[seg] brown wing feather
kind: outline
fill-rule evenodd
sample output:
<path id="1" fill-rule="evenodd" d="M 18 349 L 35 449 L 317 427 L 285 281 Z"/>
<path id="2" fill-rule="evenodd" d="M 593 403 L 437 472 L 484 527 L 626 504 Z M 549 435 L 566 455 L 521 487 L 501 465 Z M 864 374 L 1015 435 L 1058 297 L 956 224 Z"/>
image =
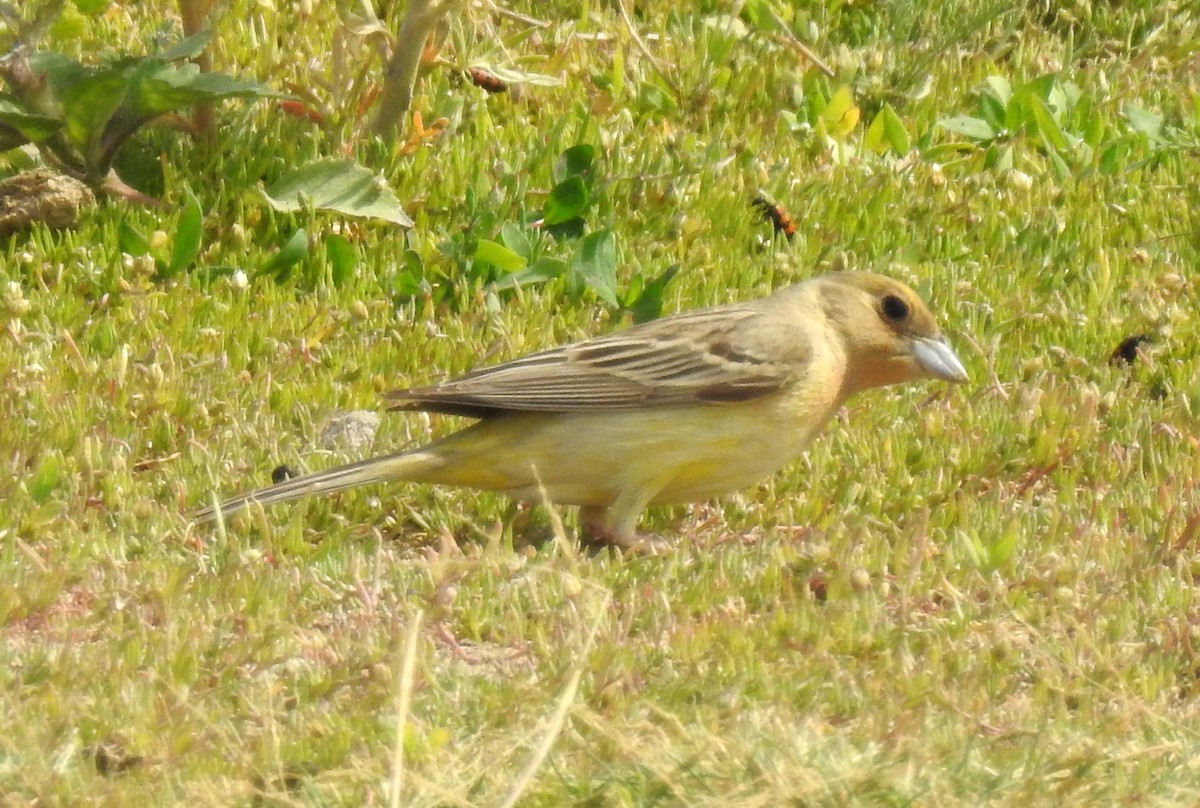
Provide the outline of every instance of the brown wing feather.
<path id="1" fill-rule="evenodd" d="M 438 385 L 388 393 L 394 409 L 429 411 L 480 417 L 506 411 L 567 412 L 741 402 L 769 395 L 781 389 L 798 372 L 795 361 L 783 363 L 742 347 L 739 336 L 751 332 L 764 315 L 757 306 L 735 305 L 676 315 L 622 331 L 530 355 L 476 371 Z"/>

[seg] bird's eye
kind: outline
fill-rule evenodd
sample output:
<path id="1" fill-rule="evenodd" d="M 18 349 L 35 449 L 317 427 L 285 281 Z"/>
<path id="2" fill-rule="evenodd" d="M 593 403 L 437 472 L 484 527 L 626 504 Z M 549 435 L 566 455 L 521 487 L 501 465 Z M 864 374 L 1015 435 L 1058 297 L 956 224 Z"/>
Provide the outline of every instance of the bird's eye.
<path id="1" fill-rule="evenodd" d="M 894 295 L 888 295 L 882 299 L 882 312 L 887 319 L 896 322 L 904 320 L 909 314 L 909 305 L 899 297 Z"/>

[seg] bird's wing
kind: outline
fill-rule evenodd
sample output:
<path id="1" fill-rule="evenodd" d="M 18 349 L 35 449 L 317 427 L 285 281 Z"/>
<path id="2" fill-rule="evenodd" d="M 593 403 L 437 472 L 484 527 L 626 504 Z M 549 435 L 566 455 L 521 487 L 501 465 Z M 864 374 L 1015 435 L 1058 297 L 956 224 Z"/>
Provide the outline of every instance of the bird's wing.
<path id="1" fill-rule="evenodd" d="M 765 323 L 764 312 L 756 306 L 736 305 L 685 313 L 644 324 L 620 332 L 525 356 L 496 366 L 484 368 L 434 386 L 387 393 L 394 409 L 428 411 L 482 417 L 502 412 L 570 412 L 742 402 L 777 393 L 800 373 L 811 350 L 801 334 L 795 334 L 783 351 L 775 340 L 753 339 Z"/>

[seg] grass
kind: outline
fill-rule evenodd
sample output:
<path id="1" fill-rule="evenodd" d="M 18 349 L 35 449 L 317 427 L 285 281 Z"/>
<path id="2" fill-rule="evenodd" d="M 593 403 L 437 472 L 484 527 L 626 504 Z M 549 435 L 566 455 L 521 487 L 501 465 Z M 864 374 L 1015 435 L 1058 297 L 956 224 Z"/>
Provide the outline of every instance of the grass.
<path id="1" fill-rule="evenodd" d="M 489 96 L 437 69 L 422 82 L 416 103 L 425 120 L 448 117 L 447 134 L 402 157 L 373 153 L 417 222 L 410 234 L 370 224 L 350 228 L 359 271 L 342 286 L 329 283 L 317 248 L 292 282 L 204 280 L 199 272 L 163 285 L 118 250 L 119 222 L 171 236 L 186 184 L 206 207 L 203 267 L 258 268 L 299 225 L 322 242 L 330 219 L 273 215 L 255 198 L 254 183 L 336 148 L 346 129 L 325 132 L 268 104 L 224 109 L 221 149 L 211 152 L 164 131 L 142 144 L 162 170 L 168 206 L 156 211 L 107 203 L 69 233 L 34 231 L 3 246 L 0 427 L 0 793 L 8 805 L 907 805 L 1190 804 L 1200 799 L 1200 609 L 1195 592 L 1200 491 L 1197 253 L 1200 93 L 1192 49 L 1200 19 L 1186 2 L 1067 5 L 879 2 L 800 6 L 796 28 L 853 89 L 863 121 L 835 146 L 806 126 L 818 86 L 793 53 L 764 34 L 726 35 L 706 10 L 640 3 L 633 20 L 666 76 L 641 55 L 615 9 L 596 4 L 525 9 L 552 24 L 535 32 L 481 8 L 454 26 L 445 57 L 461 65 L 477 59 L 562 77 L 564 86 Z M 587 225 L 618 235 L 620 288 L 680 264 L 663 306 L 670 311 L 746 297 L 834 268 L 874 269 L 916 284 L 931 300 L 974 378 L 966 389 L 918 388 L 863 395 L 790 470 L 724 501 L 651 512 L 649 527 L 677 539 L 665 558 L 579 557 L 538 509 L 515 509 L 499 496 L 416 486 L 364 490 L 233 521 L 225 532 L 187 524 L 190 508 L 265 480 L 278 463 L 316 469 L 347 458 L 317 441 L 332 411 L 378 408 L 378 393 L 622 325 L 623 317 L 559 280 L 497 298 L 482 291 L 490 270 L 469 262 L 471 242 L 537 216 L 560 152 L 582 141 L 600 148 L 600 177 Z M 991 75 L 1019 86 L 1049 72 L 1083 90 L 1115 153 L 1057 165 L 1042 135 L 1028 128 L 973 146 L 937 121 L 979 112 L 978 86 Z M 290 80 L 315 87 L 331 67 L 330 18 L 232 1 L 218 28 L 218 66 L 277 87 Z M 117 4 L 60 48 L 143 40 L 173 24 Z M 915 146 L 905 158 L 858 150 L 865 128 L 885 102 L 896 110 Z M 411 445 L 455 427 L 454 419 L 385 417 L 375 450 Z M 749 203 L 761 189 L 789 208 L 799 227 L 793 242 L 775 239 Z M 1116 345 L 1135 333 L 1153 337 L 1132 365 L 1109 362 Z M 1131 129 L 1129 104 L 1163 117 L 1158 139 Z M 569 258 L 572 249 L 524 228 L 548 254 Z"/>

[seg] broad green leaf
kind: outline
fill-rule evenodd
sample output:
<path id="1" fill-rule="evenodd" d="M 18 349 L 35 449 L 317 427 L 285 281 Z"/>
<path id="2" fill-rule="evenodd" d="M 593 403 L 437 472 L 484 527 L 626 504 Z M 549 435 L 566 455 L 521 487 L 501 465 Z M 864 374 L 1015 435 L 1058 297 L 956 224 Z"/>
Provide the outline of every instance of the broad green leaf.
<path id="1" fill-rule="evenodd" d="M 419 253 L 411 249 L 405 251 L 403 255 L 403 262 L 393 281 L 393 290 L 396 296 L 402 300 L 408 300 L 419 296 L 428 294 L 432 287 L 426 278 L 423 262 Z"/>
<path id="2" fill-rule="evenodd" d="M 882 113 L 883 117 L 887 140 L 891 145 L 895 153 L 902 156 L 908 154 L 912 147 L 911 140 L 902 120 L 890 104 L 885 103 Z"/>
<path id="3" fill-rule="evenodd" d="M 1068 143 L 1060 127 L 1040 97 L 1033 95 L 1028 97 L 1026 102 L 1036 129 L 1046 143 L 1057 150 L 1064 150 L 1068 148 Z"/>
<path id="4" fill-rule="evenodd" d="M 117 236 L 119 249 L 126 254 L 134 257 L 151 254 L 151 247 L 149 241 L 143 234 L 122 218 L 118 226 Z"/>
<path id="5" fill-rule="evenodd" d="M 1083 139 L 1085 143 L 1094 149 L 1098 148 L 1107 130 L 1106 123 L 1103 114 L 1096 114 L 1089 119 L 1084 129 Z"/>
<path id="6" fill-rule="evenodd" d="M 60 457 L 52 453 L 45 456 L 29 478 L 26 484 L 29 495 L 36 503 L 41 504 L 45 502 L 61 482 L 62 474 L 62 465 Z"/>
<path id="7" fill-rule="evenodd" d="M 1152 141 L 1158 140 L 1161 134 L 1163 120 L 1161 116 L 1132 103 L 1128 103 L 1124 106 L 1123 111 L 1131 129 Z"/>
<path id="8" fill-rule="evenodd" d="M 218 73 L 202 73 L 197 65 L 190 63 L 177 66 L 165 63 L 143 63 L 132 73 L 127 104 L 137 118 L 148 120 L 163 114 L 200 103 L 235 98 L 289 97 L 254 82 L 246 81 Z"/>
<path id="9" fill-rule="evenodd" d="M 886 152 L 890 149 L 890 145 L 885 140 L 885 130 L 883 120 L 882 112 L 876 115 L 866 130 L 863 141 L 864 146 L 877 154 L 882 154 Z"/>
<path id="10" fill-rule="evenodd" d="M 506 222 L 500 226 L 500 239 L 503 244 L 517 254 L 528 260 L 532 257 L 532 246 L 526 233 L 520 226 L 512 222 Z"/>
<path id="11" fill-rule="evenodd" d="M 1058 79 L 1058 75 L 1054 73 L 1050 73 L 1038 77 L 1028 82 L 1019 89 L 1018 95 L 1026 92 L 1035 94 L 1044 100 L 1048 100 L 1057 85 Z"/>
<path id="12" fill-rule="evenodd" d="M 1123 140 L 1115 140 L 1105 147 L 1099 157 L 1098 166 L 1101 171 L 1108 174 L 1114 174 L 1121 170 L 1129 149 L 1128 144 Z"/>
<path id="13" fill-rule="evenodd" d="M 584 179 L 576 175 L 569 177 L 555 186 L 550 193 L 543 211 L 543 221 L 546 226 L 559 224 L 578 217 L 586 208 L 589 202 L 589 195 Z"/>
<path id="14" fill-rule="evenodd" d="M 504 245 L 487 239 L 481 239 L 477 242 L 474 254 L 475 259 L 489 263 L 506 272 L 514 272 L 524 268 L 527 263 L 526 259 Z"/>
<path id="15" fill-rule="evenodd" d="M 985 168 L 1001 172 L 1006 171 L 1013 168 L 1013 153 L 1012 146 L 1009 144 L 992 143 L 985 152 L 984 163 Z"/>
<path id="16" fill-rule="evenodd" d="M 861 114 L 860 110 L 854 103 L 852 92 L 848 85 L 839 86 L 821 113 L 821 120 L 824 124 L 828 134 L 836 140 L 843 140 L 855 129 Z"/>
<path id="17" fill-rule="evenodd" d="M 330 266 L 331 279 L 335 287 L 342 286 L 353 277 L 357 259 L 353 245 L 345 237 L 335 234 L 331 234 L 325 238 L 326 256 Z"/>
<path id="18" fill-rule="evenodd" d="M 955 133 L 977 140 L 984 141 L 993 139 L 997 134 L 990 125 L 982 119 L 966 116 L 956 116 L 941 119 L 937 122 L 941 127 Z"/>
<path id="19" fill-rule="evenodd" d="M 593 167 L 595 154 L 595 147 L 589 144 L 579 144 L 563 151 L 556 160 L 553 171 L 553 176 L 556 182 L 560 183 L 569 177 L 577 175 L 586 175 L 590 173 Z"/>
<path id="20" fill-rule="evenodd" d="M 1007 106 L 991 93 L 984 91 L 980 97 L 980 116 L 995 130 L 1005 129 L 1006 124 L 1006 114 Z"/>
<path id="21" fill-rule="evenodd" d="M 603 230 L 588 234 L 580 243 L 571 263 L 572 274 L 588 288 L 592 289 L 605 304 L 615 309 L 619 304 L 616 289 L 616 238 L 611 231 Z"/>
<path id="22" fill-rule="evenodd" d="M 674 111 L 678 107 L 674 97 L 669 91 L 650 82 L 644 82 L 639 85 L 637 98 L 634 107 L 637 115 L 665 115 Z"/>
<path id="23" fill-rule="evenodd" d="M 335 160 L 326 159 L 313 162 L 294 170 L 275 182 L 264 194 L 271 207 L 281 212 L 296 212 L 306 208 L 333 211 L 349 216 L 364 218 L 378 218 L 405 227 L 411 227 L 413 222 L 404 211 L 395 195 L 379 175 L 351 160 Z"/>
<path id="24" fill-rule="evenodd" d="M 0 93 L 0 131 L 11 130 L 23 137 L 23 142 L 40 142 L 61 129 L 64 125 L 62 121 L 54 118 L 26 111 L 10 96 Z"/>
<path id="25" fill-rule="evenodd" d="M 284 281 L 289 277 L 292 268 L 303 260 L 307 256 L 309 249 L 308 237 L 305 229 L 299 228 L 281 247 L 279 251 L 262 266 L 256 275 L 273 275 L 277 281 Z"/>
<path id="26" fill-rule="evenodd" d="M 993 96 L 1002 108 L 1006 108 L 1012 100 L 1012 88 L 1010 82 L 1006 79 L 1000 76 L 989 76 L 984 83 L 984 94 Z"/>
<path id="27" fill-rule="evenodd" d="M 646 283 L 634 301 L 626 305 L 632 314 L 633 323 L 641 323 L 658 318 L 661 314 L 663 303 L 663 299 L 666 288 L 679 272 L 680 264 L 673 264 L 652 280 Z"/>
<path id="28" fill-rule="evenodd" d="M 58 89 L 56 93 L 65 115 L 67 137 L 83 151 L 86 159 L 91 160 L 98 150 L 101 134 L 125 100 L 128 79 L 122 70 L 107 69 L 81 75 L 78 80 Z"/>
<path id="29" fill-rule="evenodd" d="M 170 258 L 159 274 L 164 278 L 170 278 L 191 265 L 199 255 L 201 246 L 203 222 L 203 214 L 199 202 L 190 189 L 185 189 L 186 201 L 178 223 L 173 242 Z"/>
<path id="30" fill-rule="evenodd" d="M 911 143 L 903 123 L 890 104 L 885 103 L 868 128 L 864 141 L 865 145 L 876 153 L 882 153 L 890 149 L 899 155 L 906 155 L 911 148 Z"/>
<path id="31" fill-rule="evenodd" d="M 184 38 L 167 49 L 153 57 L 165 61 L 175 61 L 193 58 L 202 53 L 210 43 L 212 36 L 210 31 L 203 31 Z"/>
<path id="32" fill-rule="evenodd" d="M 1068 179 L 1071 174 L 1070 168 L 1058 151 L 1050 150 L 1048 154 L 1055 175 L 1060 181 Z"/>

